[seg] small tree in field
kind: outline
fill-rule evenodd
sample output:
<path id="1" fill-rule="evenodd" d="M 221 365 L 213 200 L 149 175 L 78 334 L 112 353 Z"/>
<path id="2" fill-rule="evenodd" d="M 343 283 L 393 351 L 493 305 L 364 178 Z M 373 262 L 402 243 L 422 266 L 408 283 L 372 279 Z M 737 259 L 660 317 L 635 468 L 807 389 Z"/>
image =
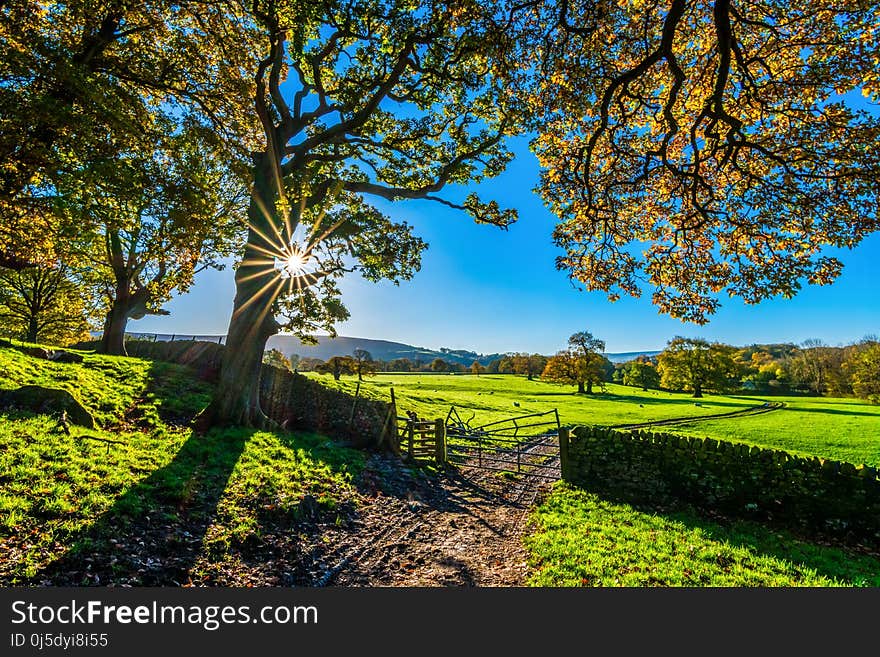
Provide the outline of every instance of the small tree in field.
<path id="1" fill-rule="evenodd" d="M 880 404 L 880 343 L 875 342 L 853 354 L 846 367 L 850 374 L 854 393 L 860 397 L 866 399 L 875 404 Z"/>
<path id="2" fill-rule="evenodd" d="M 297 363 L 297 369 L 300 371 L 314 371 L 321 372 L 321 368 L 325 363 L 321 359 L 309 357 L 300 357 Z"/>
<path id="3" fill-rule="evenodd" d="M 605 373 L 607 361 L 602 354 L 605 348 L 605 341 L 595 338 L 588 330 L 572 334 L 568 339 L 569 351 L 578 361 L 576 370 L 578 374 L 578 392 L 592 394 L 592 384 L 602 384 L 606 378 Z"/>
<path id="4" fill-rule="evenodd" d="M 333 356 L 322 364 L 316 365 L 314 370 L 322 374 L 332 374 L 333 378 L 338 381 L 343 374 L 351 374 L 354 370 L 354 362 L 352 358 L 348 356 Z"/>
<path id="5" fill-rule="evenodd" d="M 487 369 L 478 361 L 475 361 L 471 364 L 470 369 L 471 373 L 478 376 L 482 373 Z"/>
<path id="6" fill-rule="evenodd" d="M 486 372 L 490 374 L 498 374 L 500 369 L 500 365 L 503 359 L 494 359 L 489 362 L 486 366 Z"/>
<path id="7" fill-rule="evenodd" d="M 274 348 L 265 352 L 263 358 L 263 363 L 287 371 L 293 371 L 293 366 L 290 359 L 289 359 L 279 350 Z"/>
<path id="8" fill-rule="evenodd" d="M 432 362 L 430 366 L 431 370 L 435 372 L 447 372 L 449 369 L 449 364 L 444 360 L 440 358 L 435 358 Z"/>
<path id="9" fill-rule="evenodd" d="M 540 375 L 547 363 L 547 358 L 538 354 L 518 353 L 511 358 L 514 373 L 519 374 L 525 374 L 528 380 L 532 380 L 534 376 Z"/>
<path id="10" fill-rule="evenodd" d="M 622 380 L 623 385 L 639 387 L 646 391 L 650 388 L 657 388 L 660 383 L 660 375 L 655 366 L 651 362 L 642 360 L 634 360 L 624 366 Z"/>
<path id="11" fill-rule="evenodd" d="M 358 348 L 354 350 L 351 366 L 352 372 L 358 376 L 358 380 L 362 381 L 364 376 L 370 376 L 375 375 L 377 368 L 377 364 L 373 359 L 371 354 L 366 350 Z"/>
<path id="12" fill-rule="evenodd" d="M 603 370 L 601 366 L 602 362 L 600 358 L 588 358 L 572 350 L 562 350 L 549 359 L 541 375 L 541 380 L 564 385 L 577 385 L 577 392 L 581 394 L 593 394 L 593 384 L 597 384 L 604 389 Z"/>
<path id="13" fill-rule="evenodd" d="M 388 371 L 397 372 L 410 372 L 414 370 L 414 364 L 409 358 L 398 358 L 391 361 L 388 365 Z"/>
<path id="14" fill-rule="evenodd" d="M 738 369 L 734 359 L 735 351 L 733 347 L 719 343 L 710 343 L 706 340 L 677 337 L 668 343 L 667 347 L 658 357 L 658 368 L 663 386 L 670 389 L 692 391 L 694 399 L 702 397 L 704 391 L 722 392 L 730 388 L 732 379 L 736 377 Z"/>

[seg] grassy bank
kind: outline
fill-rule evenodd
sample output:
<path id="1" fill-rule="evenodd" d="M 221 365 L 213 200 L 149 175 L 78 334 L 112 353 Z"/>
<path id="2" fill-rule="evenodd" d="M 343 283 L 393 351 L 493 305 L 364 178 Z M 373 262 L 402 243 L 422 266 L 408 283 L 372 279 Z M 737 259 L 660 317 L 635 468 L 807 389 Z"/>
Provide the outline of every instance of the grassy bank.
<path id="1" fill-rule="evenodd" d="M 211 388 L 182 367 L 132 358 L 113 358 L 84 353 L 83 364 L 58 364 L 28 356 L 10 349 L 0 349 L 0 390 L 31 384 L 66 388 L 97 418 L 98 429 L 69 426 L 70 436 L 59 425 L 57 416 L 6 409 L 0 411 L 0 581 L 5 585 L 30 582 L 76 584 L 154 584 L 235 582 L 244 554 L 257 554 L 270 547 L 266 537 L 292 529 L 303 516 L 328 518 L 351 497 L 353 479 L 364 459 L 360 452 L 339 447 L 325 437 L 311 434 L 260 432 L 244 429 L 220 429 L 196 436 L 186 424 L 210 399 Z"/>
<path id="2" fill-rule="evenodd" d="M 685 511 L 669 512 L 636 509 L 628 505 L 610 502 L 588 492 L 560 483 L 532 515 L 536 531 L 526 539 L 532 570 L 529 583 L 534 586 L 880 586 L 880 559 L 799 540 L 790 534 L 745 521 L 713 521 Z"/>

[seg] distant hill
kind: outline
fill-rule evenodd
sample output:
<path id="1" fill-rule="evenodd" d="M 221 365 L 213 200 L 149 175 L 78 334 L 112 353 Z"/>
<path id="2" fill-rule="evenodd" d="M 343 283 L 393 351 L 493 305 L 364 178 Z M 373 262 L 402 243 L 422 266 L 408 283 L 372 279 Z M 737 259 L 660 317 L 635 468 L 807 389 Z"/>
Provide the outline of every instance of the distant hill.
<path id="1" fill-rule="evenodd" d="M 438 350 L 389 341 L 343 336 L 332 338 L 325 336 L 318 336 L 318 345 L 305 345 L 295 336 L 279 334 L 268 338 L 267 349 L 277 349 L 287 356 L 297 354 L 302 357 L 316 358 L 324 360 L 337 355 L 351 355 L 355 349 L 366 349 L 374 359 L 388 361 L 400 358 L 407 358 L 413 361 L 429 362 L 438 357 L 447 361 L 470 366 L 475 360 L 486 366 L 492 360 L 504 357 L 505 353 L 481 354 L 466 350 L 452 350 L 442 347 Z M 140 333 L 128 333 L 129 337 L 143 339 L 155 339 L 159 341 L 178 340 L 194 340 L 225 343 L 225 336 L 212 335 L 183 335 Z M 612 353 L 604 354 L 612 363 L 619 363 L 629 361 L 640 355 L 655 356 L 661 352 L 655 350 Z"/>
<path id="2" fill-rule="evenodd" d="M 320 335 L 318 345 L 305 345 L 292 335 L 276 335 L 269 338 L 267 349 L 276 348 L 288 357 L 292 354 L 324 360 L 336 355 L 351 355 L 355 349 L 363 349 L 369 352 L 374 359 L 388 361 L 400 358 L 407 358 L 413 361 L 429 362 L 439 357 L 447 361 L 469 365 L 476 360 L 485 365 L 494 359 L 501 358 L 505 354 L 481 354 L 465 350 L 451 350 L 443 348 L 437 350 L 389 341 L 341 336 L 333 338 Z"/>
<path id="3" fill-rule="evenodd" d="M 605 356 L 613 363 L 624 363 L 633 360 L 639 356 L 653 357 L 658 355 L 662 352 L 659 350 L 655 350 L 653 351 L 638 351 L 630 352 L 606 353 Z"/>

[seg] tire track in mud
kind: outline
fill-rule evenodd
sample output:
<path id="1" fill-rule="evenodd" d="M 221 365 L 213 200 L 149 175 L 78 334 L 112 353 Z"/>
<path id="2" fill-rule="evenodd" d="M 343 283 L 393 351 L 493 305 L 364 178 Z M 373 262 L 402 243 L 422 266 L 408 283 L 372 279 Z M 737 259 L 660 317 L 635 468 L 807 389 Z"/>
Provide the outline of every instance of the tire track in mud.
<path id="1" fill-rule="evenodd" d="M 521 542 L 528 525 L 528 514 L 538 497 L 550 484 L 545 477 L 526 473 L 511 479 L 496 472 L 463 467 L 448 467 L 435 476 L 405 474 L 396 457 L 374 455 L 368 461 L 366 479 L 377 481 L 377 490 L 365 490 L 353 530 L 340 535 L 327 548 L 311 555 L 311 586 L 519 586 L 524 584 L 527 574 L 527 554 Z M 558 463 L 558 454 L 551 450 L 546 455 L 548 462 Z"/>
<path id="2" fill-rule="evenodd" d="M 672 425 L 687 424 L 708 420 L 745 417 L 764 414 L 776 411 L 784 408 L 785 404 L 781 402 L 767 402 L 762 405 L 725 413 L 697 416 L 693 416 L 652 421 L 642 423 L 615 425 L 609 426 L 608 428 L 619 430 L 628 430 Z"/>

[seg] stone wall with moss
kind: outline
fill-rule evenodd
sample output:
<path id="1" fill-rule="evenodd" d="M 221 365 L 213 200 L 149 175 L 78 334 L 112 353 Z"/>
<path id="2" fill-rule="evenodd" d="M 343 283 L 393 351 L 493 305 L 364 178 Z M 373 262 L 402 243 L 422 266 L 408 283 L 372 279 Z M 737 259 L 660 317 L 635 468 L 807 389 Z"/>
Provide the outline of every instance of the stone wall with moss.
<path id="1" fill-rule="evenodd" d="M 396 432 L 396 411 L 391 403 L 359 397 L 325 387 L 320 383 L 301 375 L 263 364 L 261 380 L 261 406 L 266 415 L 285 428 L 313 431 L 349 441 L 356 445 L 397 449 Z M 125 345 L 129 355 L 154 360 L 173 362 L 193 367 L 201 378 L 214 382 L 218 376 L 225 346 L 214 343 L 195 341 L 164 341 L 128 340 Z"/>
<path id="2" fill-rule="evenodd" d="M 284 427 L 305 429 L 349 440 L 356 445 L 382 447 L 396 450 L 396 411 L 390 402 L 353 396 L 341 391 L 331 389 L 307 377 L 264 364 L 261 379 L 261 405 L 265 413 Z"/>
<path id="3" fill-rule="evenodd" d="M 668 504 L 684 502 L 705 510 L 778 522 L 802 531 L 835 536 L 848 541 L 880 546 L 880 479 L 876 468 L 831 460 L 796 456 L 786 452 L 738 443 L 642 431 L 625 432 L 597 427 L 582 426 L 571 430 L 567 445 L 563 445 L 563 477 L 574 484 L 617 499 L 633 503 Z"/>

